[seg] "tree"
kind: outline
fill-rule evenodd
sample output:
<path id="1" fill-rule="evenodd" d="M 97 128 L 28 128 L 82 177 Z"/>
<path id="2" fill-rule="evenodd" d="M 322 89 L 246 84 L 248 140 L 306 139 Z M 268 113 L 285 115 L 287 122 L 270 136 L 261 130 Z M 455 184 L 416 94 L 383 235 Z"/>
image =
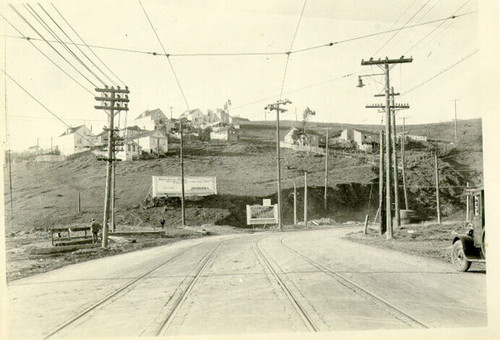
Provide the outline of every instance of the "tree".
<path id="1" fill-rule="evenodd" d="M 312 116 L 316 114 L 315 111 L 312 110 L 308 107 L 307 106 L 303 113 L 303 118 L 302 122 L 303 126 L 303 131 L 305 135 L 306 125 L 308 120 L 310 116 Z"/>

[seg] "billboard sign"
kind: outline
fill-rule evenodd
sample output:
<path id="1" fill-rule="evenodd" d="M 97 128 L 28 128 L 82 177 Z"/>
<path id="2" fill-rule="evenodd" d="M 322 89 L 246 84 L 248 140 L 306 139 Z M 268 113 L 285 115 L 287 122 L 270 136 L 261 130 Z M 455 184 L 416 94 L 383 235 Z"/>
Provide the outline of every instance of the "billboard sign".
<path id="1" fill-rule="evenodd" d="M 152 194 L 154 198 L 163 197 L 180 197 L 182 192 L 181 183 L 181 176 L 152 176 Z M 216 181 L 216 177 L 186 176 L 184 177 L 184 186 L 185 196 L 205 196 L 217 194 Z"/>
<path id="2" fill-rule="evenodd" d="M 246 205 L 247 211 L 247 225 L 264 224 L 278 224 L 278 205 L 277 204 L 273 205 Z"/>

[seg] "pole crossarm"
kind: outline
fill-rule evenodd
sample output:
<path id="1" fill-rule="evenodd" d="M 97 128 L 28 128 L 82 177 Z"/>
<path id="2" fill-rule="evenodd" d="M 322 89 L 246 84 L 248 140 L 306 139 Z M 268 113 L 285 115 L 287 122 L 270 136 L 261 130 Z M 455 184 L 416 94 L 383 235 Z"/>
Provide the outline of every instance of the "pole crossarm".
<path id="1" fill-rule="evenodd" d="M 374 97 L 386 97 L 386 94 L 375 94 Z M 389 93 L 389 96 L 396 96 L 400 95 L 400 93 Z"/>
<path id="2" fill-rule="evenodd" d="M 408 109 L 410 108 L 409 104 L 397 104 L 396 105 L 392 105 L 391 104 L 390 109 Z M 368 108 L 372 108 L 385 109 L 386 107 L 386 105 L 382 104 L 371 104 L 364 107 Z"/>
<path id="3" fill-rule="evenodd" d="M 130 92 L 127 86 L 126 85 L 125 89 L 121 89 L 119 86 L 115 88 L 113 87 L 107 87 L 107 86 L 104 88 L 95 88 L 95 91 L 98 92 L 103 92 L 116 93 L 120 93 L 129 94 Z"/>
<path id="4" fill-rule="evenodd" d="M 108 97 L 94 97 L 95 100 L 100 101 L 118 102 L 129 102 L 129 99 L 127 95 L 125 95 L 125 98 L 118 97 L 114 98 Z"/>
<path id="5" fill-rule="evenodd" d="M 361 65 L 375 65 L 394 64 L 405 63 L 409 63 L 413 61 L 413 57 L 407 58 L 406 59 L 403 55 L 401 58 L 397 59 L 387 59 L 389 58 L 375 60 L 372 58 L 366 61 L 364 59 L 361 61 Z"/>
<path id="6" fill-rule="evenodd" d="M 110 106 L 104 105 L 106 106 L 99 105 L 94 106 L 95 109 L 109 110 L 122 111 L 127 111 L 129 110 L 128 106 L 120 107 L 122 106 Z"/>

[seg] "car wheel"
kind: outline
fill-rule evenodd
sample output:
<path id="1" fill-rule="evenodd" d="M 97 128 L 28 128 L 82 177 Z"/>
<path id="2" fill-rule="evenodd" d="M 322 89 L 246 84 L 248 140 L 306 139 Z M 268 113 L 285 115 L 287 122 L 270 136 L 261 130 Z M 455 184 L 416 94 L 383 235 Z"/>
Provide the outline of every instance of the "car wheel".
<path id="1" fill-rule="evenodd" d="M 467 260 L 467 259 L 464 253 L 462 241 L 458 240 L 453 243 L 452 250 L 451 260 L 453 265 L 456 270 L 461 272 L 465 272 L 470 268 L 471 262 Z"/>

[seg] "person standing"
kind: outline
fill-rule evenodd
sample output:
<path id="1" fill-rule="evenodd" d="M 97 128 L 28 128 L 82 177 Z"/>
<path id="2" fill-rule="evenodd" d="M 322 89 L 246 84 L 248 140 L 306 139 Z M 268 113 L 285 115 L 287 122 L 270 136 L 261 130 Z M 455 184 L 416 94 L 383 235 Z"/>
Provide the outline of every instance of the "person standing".
<path id="1" fill-rule="evenodd" d="M 96 222 L 94 218 L 92 218 L 91 223 L 92 242 L 94 244 L 96 244 L 98 240 L 98 233 L 101 227 L 99 223 Z"/>

